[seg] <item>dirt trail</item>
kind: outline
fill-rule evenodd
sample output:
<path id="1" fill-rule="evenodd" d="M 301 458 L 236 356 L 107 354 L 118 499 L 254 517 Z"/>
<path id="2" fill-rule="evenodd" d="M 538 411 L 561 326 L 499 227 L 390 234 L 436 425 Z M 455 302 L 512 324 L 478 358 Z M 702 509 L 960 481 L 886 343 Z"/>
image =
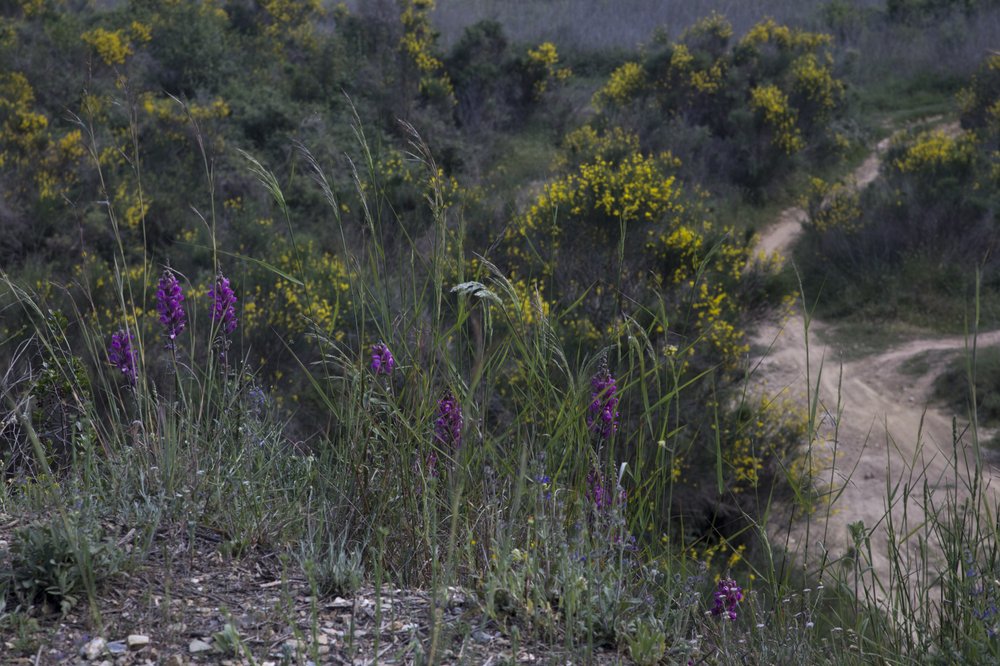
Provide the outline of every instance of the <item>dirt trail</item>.
<path id="1" fill-rule="evenodd" d="M 758 240 L 757 250 L 768 255 L 776 253 L 785 254 L 802 232 L 802 225 L 808 218 L 806 211 L 800 207 L 792 207 L 781 212 L 776 222 L 768 227 Z M 890 139 L 883 139 L 877 146 L 875 152 L 868 156 L 860 166 L 853 172 L 852 177 L 856 187 L 862 188 L 873 182 L 877 178 L 880 164 L 880 155 L 889 145 Z"/>
<path id="2" fill-rule="evenodd" d="M 783 323 L 771 322 L 761 326 L 753 337 L 754 346 L 768 351 L 753 361 L 757 368 L 753 374 L 758 390 L 769 396 L 788 398 L 805 407 L 818 388 L 819 441 L 813 446 L 813 465 L 823 489 L 830 488 L 836 498 L 829 511 L 820 506 L 809 522 L 799 519 L 773 536 L 813 563 L 826 551 L 828 561 L 848 555 L 853 544 L 848 525 L 861 520 L 872 533 L 873 568 L 881 581 L 888 581 L 890 560 L 885 529 L 889 489 L 907 484 L 919 498 L 925 478 L 938 503 L 943 499 L 940 491 L 957 487 L 961 497 L 966 484 L 954 473 L 953 415 L 931 401 L 934 378 L 942 371 L 949 353 L 962 353 L 972 341 L 963 336 L 922 338 L 899 344 L 886 351 L 847 361 L 835 347 L 821 341 L 829 325 L 813 319 L 809 324 L 808 345 L 804 317 L 796 311 Z M 786 255 L 800 232 L 807 213 L 799 207 L 783 211 L 776 222 L 760 236 L 759 250 Z M 889 143 L 884 140 L 852 176 L 859 188 L 871 183 L 878 174 L 880 156 Z M 972 438 L 967 434 L 958 446 L 959 470 L 974 466 Z M 908 532 L 923 523 L 923 509 L 913 500 L 906 504 Z M 903 371 L 906 361 L 934 351 L 920 377 Z M 978 347 L 1000 344 L 1000 330 L 979 335 Z M 894 520 L 901 521 L 904 503 L 898 499 L 891 511 Z M 995 487 L 990 464 L 986 464 L 985 481 Z M 908 555 L 915 556 L 917 547 L 915 537 Z M 966 426 L 959 417 L 959 430 Z"/>

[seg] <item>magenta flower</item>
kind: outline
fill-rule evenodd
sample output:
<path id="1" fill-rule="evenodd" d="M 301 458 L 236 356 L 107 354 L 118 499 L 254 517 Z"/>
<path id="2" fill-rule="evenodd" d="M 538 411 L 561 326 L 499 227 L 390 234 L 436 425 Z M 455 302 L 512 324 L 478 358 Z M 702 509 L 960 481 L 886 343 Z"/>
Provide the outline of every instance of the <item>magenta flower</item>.
<path id="1" fill-rule="evenodd" d="M 461 445 L 463 422 L 463 416 L 461 406 L 449 389 L 438 402 L 438 415 L 434 425 L 435 437 L 442 445 L 458 449 Z"/>
<path id="2" fill-rule="evenodd" d="M 383 343 L 379 343 L 373 346 L 371 354 L 371 369 L 374 374 L 390 374 L 394 371 L 395 360 L 388 347 Z"/>
<path id="3" fill-rule="evenodd" d="M 713 593 L 714 599 L 714 604 L 711 610 L 712 615 L 717 616 L 724 614 L 732 621 L 737 620 L 737 605 L 744 597 L 741 588 L 737 585 L 736 581 L 730 578 L 726 578 L 719 581 L 717 590 Z"/>
<path id="4" fill-rule="evenodd" d="M 157 309 L 160 321 L 166 329 L 169 340 L 168 347 L 172 347 L 173 340 L 186 328 L 186 314 L 182 305 L 184 297 L 181 287 L 175 275 L 170 269 L 166 269 L 160 278 L 156 294 Z"/>
<path id="5" fill-rule="evenodd" d="M 586 481 L 587 485 L 586 495 L 589 502 L 600 512 L 608 510 L 612 507 L 615 502 L 616 491 L 611 487 L 618 484 L 611 480 L 605 480 L 597 470 L 591 470 L 588 474 Z M 617 489 L 617 499 L 620 505 L 624 505 L 627 499 L 626 491 L 618 485 Z"/>
<path id="6" fill-rule="evenodd" d="M 617 394 L 616 382 L 604 362 L 601 367 L 591 380 L 592 392 L 591 402 L 588 408 L 587 423 L 589 428 L 600 435 L 601 439 L 609 439 L 617 430 L 619 413 L 617 409 L 619 401 Z"/>
<path id="7" fill-rule="evenodd" d="M 209 289 L 208 294 L 212 301 L 212 321 L 221 322 L 222 329 L 225 335 L 231 335 L 236 329 L 238 322 L 235 309 L 237 298 L 230 285 L 230 281 L 221 272 L 217 275 L 214 287 Z"/>
<path id="8" fill-rule="evenodd" d="M 135 385 L 137 377 L 137 352 L 132 346 L 132 335 L 126 331 L 121 329 L 113 334 L 108 350 L 109 361 L 114 366 L 124 375 L 131 385 Z"/>

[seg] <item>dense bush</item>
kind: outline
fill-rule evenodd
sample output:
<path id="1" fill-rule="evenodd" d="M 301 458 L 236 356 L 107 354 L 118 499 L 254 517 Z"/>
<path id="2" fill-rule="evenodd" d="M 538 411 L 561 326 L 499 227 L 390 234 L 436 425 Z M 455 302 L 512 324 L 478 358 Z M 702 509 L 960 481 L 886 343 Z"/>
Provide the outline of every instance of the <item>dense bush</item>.
<path id="1" fill-rule="evenodd" d="M 512 124 L 524 122 L 526 116 L 552 87 L 571 75 L 570 69 L 560 65 L 558 53 L 552 43 L 546 42 L 522 54 L 513 53 L 509 46 L 501 25 L 492 21 L 483 21 L 467 28 L 462 37 L 452 48 L 447 60 L 447 67 L 454 84 L 457 103 L 455 113 L 458 126 L 473 130 L 510 128 Z"/>
<path id="2" fill-rule="evenodd" d="M 856 308 L 876 317 L 897 317 L 959 332 L 971 310 L 978 275 L 984 285 L 982 307 L 988 323 L 997 321 L 998 313 L 994 289 L 1000 282 L 1000 266 L 993 250 L 1000 238 L 998 223 L 997 113 L 996 57 L 990 57 L 961 96 L 965 131 L 938 129 L 898 136 L 885 154 L 880 179 L 858 197 L 847 188 L 833 189 L 820 183 L 810 208 L 811 218 L 805 243 L 799 255 L 809 289 L 823 292 L 822 307 L 841 314 Z"/>
<path id="3" fill-rule="evenodd" d="M 837 135 L 835 121 L 844 110 L 845 84 L 833 75 L 832 37 L 776 24 L 772 19 L 760 23 L 735 42 L 732 29 L 724 17 L 715 14 L 685 31 L 675 42 L 662 37 L 646 49 L 640 62 L 628 62 L 617 69 L 593 100 L 603 115 L 595 122 L 604 126 L 620 124 L 638 133 L 642 147 L 647 150 L 671 149 L 679 126 L 686 135 L 704 131 L 703 139 L 690 145 L 680 158 L 705 166 L 693 178 L 706 184 L 729 181 L 760 195 L 805 154 L 816 156 L 835 154 L 843 139 Z"/>

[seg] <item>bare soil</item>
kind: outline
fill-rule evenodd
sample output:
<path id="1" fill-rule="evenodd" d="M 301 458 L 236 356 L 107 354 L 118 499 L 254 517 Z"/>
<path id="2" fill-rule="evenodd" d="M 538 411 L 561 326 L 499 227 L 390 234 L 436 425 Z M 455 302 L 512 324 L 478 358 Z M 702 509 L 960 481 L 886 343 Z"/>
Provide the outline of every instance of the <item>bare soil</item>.
<path id="1" fill-rule="evenodd" d="M 828 498 L 806 515 L 799 507 L 783 506 L 780 512 L 797 516 L 771 535 L 813 566 L 855 556 L 849 525 L 861 521 L 871 533 L 873 574 L 883 581 L 890 580 L 890 557 L 887 527 L 891 519 L 897 532 L 906 534 L 925 523 L 924 480 L 931 499 L 939 506 L 946 493 L 965 498 L 979 456 L 987 492 L 992 493 L 995 453 L 976 448 L 971 426 L 965 416 L 952 413 L 932 400 L 933 382 L 944 370 L 948 356 L 963 353 L 974 344 L 981 347 L 1000 343 L 1000 330 L 980 334 L 975 341 L 965 336 L 927 335 L 892 345 L 887 351 L 847 356 L 833 343 L 823 342 L 831 325 L 814 319 L 807 323 L 801 311 L 795 311 L 784 320 L 764 323 L 753 336 L 754 348 L 767 350 L 753 361 L 755 387 L 767 395 L 790 398 L 804 408 L 817 404 L 818 439 L 812 446 L 810 463 L 818 491 Z M 806 213 L 799 207 L 783 211 L 776 222 L 761 235 L 759 249 L 785 257 L 801 232 Z M 887 140 L 853 173 L 853 181 L 861 188 L 875 179 Z M 918 567 L 916 537 L 903 555 Z M 921 356 L 925 367 L 916 375 L 906 367 Z M 931 560 L 940 559 L 940 552 L 931 552 Z M 902 527 L 905 509 L 906 527 Z"/>

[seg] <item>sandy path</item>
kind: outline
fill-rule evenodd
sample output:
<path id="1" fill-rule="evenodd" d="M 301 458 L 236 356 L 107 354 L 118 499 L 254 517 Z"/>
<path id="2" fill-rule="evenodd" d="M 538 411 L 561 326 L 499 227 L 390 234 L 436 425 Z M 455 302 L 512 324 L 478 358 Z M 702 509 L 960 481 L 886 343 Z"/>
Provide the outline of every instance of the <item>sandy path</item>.
<path id="1" fill-rule="evenodd" d="M 799 207 L 792 207 L 781 212 L 776 222 L 768 227 L 758 240 L 757 250 L 768 255 L 776 253 L 786 254 L 802 232 L 802 225 L 808 218 L 806 211 Z M 853 172 L 852 178 L 857 188 L 862 188 L 873 182 L 877 178 L 880 165 L 880 155 L 889 145 L 890 139 L 883 139 L 877 146 L 875 152 L 868 156 L 860 166 Z"/>
<path id="2" fill-rule="evenodd" d="M 935 377 L 942 371 L 946 353 L 963 353 L 972 342 L 965 337 L 930 337 L 901 343 L 884 352 L 853 360 L 844 360 L 837 349 L 820 341 L 827 325 L 817 320 L 810 321 L 807 346 L 806 324 L 801 313 L 794 313 L 785 323 L 769 322 L 759 328 L 753 337 L 755 347 L 769 350 L 755 360 L 754 385 L 767 396 L 789 398 L 804 406 L 818 396 L 819 440 L 813 444 L 813 466 L 820 490 L 829 490 L 835 500 L 829 508 L 820 506 L 807 521 L 799 518 L 788 527 L 787 517 L 790 507 L 778 507 L 785 520 L 772 521 L 772 537 L 815 565 L 826 552 L 826 562 L 847 556 L 853 543 L 847 526 L 861 520 L 872 533 L 873 568 L 881 581 L 889 580 L 889 543 L 886 533 L 887 513 L 901 523 L 905 507 L 908 526 L 902 530 L 897 522 L 896 530 L 907 533 L 924 522 L 923 502 L 898 499 L 889 507 L 890 489 L 912 488 L 919 501 L 925 481 L 936 501 L 943 502 L 943 489 L 963 495 L 966 482 L 954 472 L 953 419 L 957 416 L 930 402 Z M 758 244 L 762 251 L 787 255 L 791 245 L 801 233 L 806 214 L 800 207 L 783 211 L 778 220 L 763 233 Z M 878 174 L 880 155 L 889 143 L 884 140 L 852 176 L 858 187 L 872 182 Z M 902 371 L 906 361 L 929 352 L 938 352 L 920 377 Z M 957 448 L 961 469 L 974 465 L 975 452 L 970 434 L 965 434 Z M 978 347 L 1000 344 L 1000 330 L 979 335 Z M 913 537 L 903 553 L 916 559 L 917 540 Z M 992 474 L 987 464 L 986 481 L 990 483 Z M 959 431 L 966 426 L 959 417 Z"/>

